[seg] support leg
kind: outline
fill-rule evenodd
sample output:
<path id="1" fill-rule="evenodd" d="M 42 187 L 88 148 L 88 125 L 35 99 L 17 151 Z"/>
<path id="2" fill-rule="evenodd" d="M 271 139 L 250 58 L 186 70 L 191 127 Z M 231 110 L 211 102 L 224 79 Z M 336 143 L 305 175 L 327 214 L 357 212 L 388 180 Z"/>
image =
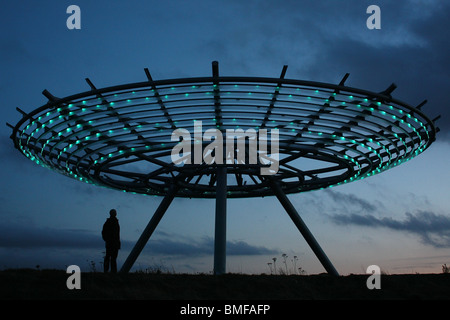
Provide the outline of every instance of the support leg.
<path id="1" fill-rule="evenodd" d="M 216 206 L 215 227 L 214 261 L 214 274 L 217 275 L 224 274 L 226 271 L 226 212 L 227 190 L 227 169 L 224 165 L 223 167 L 218 167 L 217 172 Z"/>
<path id="2" fill-rule="evenodd" d="M 287 197 L 278 183 L 273 182 L 271 186 L 276 196 L 286 211 L 313 251 L 325 269 L 328 273 L 335 276 L 339 276 L 337 271 L 332 264 L 316 240 L 298 213 L 295 208 Z"/>
<path id="3" fill-rule="evenodd" d="M 171 187 L 168 193 L 163 199 L 146 227 L 127 258 L 120 271 L 122 273 L 128 273 L 131 268 L 139 255 L 151 236 L 163 216 L 174 198 L 176 191 L 175 187 Z"/>

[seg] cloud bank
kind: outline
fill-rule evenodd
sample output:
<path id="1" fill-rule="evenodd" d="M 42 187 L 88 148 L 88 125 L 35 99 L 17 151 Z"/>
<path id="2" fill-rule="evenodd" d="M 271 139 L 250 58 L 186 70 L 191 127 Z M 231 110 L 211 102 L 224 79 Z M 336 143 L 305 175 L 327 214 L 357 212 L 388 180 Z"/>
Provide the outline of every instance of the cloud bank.
<path id="1" fill-rule="evenodd" d="M 12 226 L 0 225 L 0 248 L 39 249 L 45 248 L 60 249 L 94 249 L 103 250 L 104 243 L 100 236 L 88 230 L 74 229 L 36 228 L 24 226 Z M 158 232 L 158 237 L 151 238 L 144 249 L 144 253 L 160 255 L 183 256 L 195 256 L 210 255 L 214 253 L 214 239 L 210 237 L 204 237 L 199 240 L 188 237 L 183 237 L 163 232 Z M 238 240 L 229 240 L 227 243 L 227 255 L 261 255 L 278 253 L 276 250 L 260 246 L 254 246 L 244 241 Z M 131 250 L 136 242 L 123 239 L 121 241 L 123 250 Z"/>
<path id="2" fill-rule="evenodd" d="M 326 188 L 324 191 L 335 203 L 337 203 L 350 206 L 357 209 L 357 210 L 372 213 L 377 210 L 377 206 L 362 198 L 358 197 L 353 194 L 348 194 L 331 190 Z"/>
<path id="3" fill-rule="evenodd" d="M 436 248 L 446 248 L 450 247 L 450 217 L 445 215 L 436 214 L 429 211 L 419 211 L 414 214 L 407 212 L 404 220 L 398 220 L 388 217 L 378 218 L 367 214 L 363 215 L 354 214 L 344 215 L 336 215 L 331 218 L 333 222 L 340 225 L 353 225 L 374 228 L 378 228 L 382 227 L 394 230 L 407 232 L 419 236 L 424 244 L 432 246 Z"/>
<path id="4" fill-rule="evenodd" d="M 187 239 L 178 239 L 175 235 L 173 238 L 165 237 L 155 240 L 150 240 L 147 246 L 146 252 L 156 254 L 178 255 L 187 256 L 193 256 L 210 255 L 214 254 L 214 239 L 211 237 L 204 237 L 199 240 L 189 238 Z M 230 241 L 227 241 L 227 247 L 226 251 L 227 255 L 262 255 L 278 253 L 278 251 L 264 247 L 251 245 L 244 241 L 238 240 L 234 240 Z"/>

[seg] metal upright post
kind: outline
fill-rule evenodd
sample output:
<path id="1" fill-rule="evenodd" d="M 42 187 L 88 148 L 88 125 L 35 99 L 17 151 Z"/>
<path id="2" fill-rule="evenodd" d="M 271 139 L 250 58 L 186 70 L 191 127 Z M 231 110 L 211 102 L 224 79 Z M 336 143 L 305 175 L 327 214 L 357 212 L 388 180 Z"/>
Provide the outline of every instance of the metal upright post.
<path id="1" fill-rule="evenodd" d="M 122 273 L 127 273 L 131 268 L 135 262 L 137 258 L 146 244 L 159 223 L 168 208 L 173 200 L 176 193 L 176 188 L 173 186 L 171 186 L 168 192 L 161 202 L 154 214 L 149 222 L 127 258 L 122 267 L 120 271 Z"/>
<path id="2" fill-rule="evenodd" d="M 217 168 L 216 181 L 216 204 L 215 225 L 214 260 L 214 274 L 218 275 L 226 273 L 226 213 L 227 191 L 227 179 L 226 156 L 224 158 L 223 165 L 219 165 Z M 220 128 L 222 125 L 222 117 L 221 102 L 219 82 L 219 69 L 217 61 L 212 61 L 212 69 L 214 97 L 214 109 L 216 125 Z M 226 155 L 225 149 L 223 155 Z"/>
<path id="3" fill-rule="evenodd" d="M 217 178 L 216 201 L 215 229 L 214 257 L 214 274 L 217 275 L 224 274 L 226 271 L 226 213 L 227 191 L 227 169 L 225 165 L 217 167 Z"/>
<path id="4" fill-rule="evenodd" d="M 314 237 L 298 213 L 295 208 L 287 197 L 278 183 L 272 181 L 271 186 L 276 196 L 288 214 L 311 248 L 325 269 L 328 273 L 335 276 L 339 276 L 339 274 L 330 261 Z"/>

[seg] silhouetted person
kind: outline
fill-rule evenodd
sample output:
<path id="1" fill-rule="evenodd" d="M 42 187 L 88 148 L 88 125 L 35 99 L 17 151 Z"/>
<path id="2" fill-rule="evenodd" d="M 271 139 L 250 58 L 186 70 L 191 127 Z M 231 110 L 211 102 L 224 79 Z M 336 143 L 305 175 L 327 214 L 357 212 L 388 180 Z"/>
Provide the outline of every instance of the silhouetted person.
<path id="1" fill-rule="evenodd" d="M 121 245 L 120 240 L 120 228 L 118 220 L 116 217 L 117 213 L 115 209 L 110 209 L 110 217 L 106 221 L 103 226 L 102 233 L 103 240 L 105 241 L 106 252 L 104 260 L 104 271 L 105 273 L 109 271 L 109 267 L 111 266 L 111 272 L 116 274 L 117 270 L 117 264 L 116 260 L 118 255 L 118 251 Z"/>

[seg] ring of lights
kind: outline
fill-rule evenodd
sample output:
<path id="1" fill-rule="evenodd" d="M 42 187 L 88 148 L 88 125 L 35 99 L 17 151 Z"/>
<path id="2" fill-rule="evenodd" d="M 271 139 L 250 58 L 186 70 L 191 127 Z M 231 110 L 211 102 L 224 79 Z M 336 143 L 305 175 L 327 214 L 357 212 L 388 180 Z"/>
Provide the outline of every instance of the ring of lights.
<path id="1" fill-rule="evenodd" d="M 338 85 L 308 81 L 284 79 L 285 67 L 280 78 L 242 77 L 223 77 L 214 72 L 212 77 L 190 78 L 154 81 L 146 69 L 147 81 L 98 89 L 87 79 L 92 90 L 63 98 L 56 98 L 44 91 L 49 99 L 48 103 L 30 113 L 22 112 L 23 117 L 13 129 L 12 137 L 16 147 L 27 157 L 39 164 L 84 182 L 129 192 L 151 195 L 165 195 L 172 184 L 177 184 L 177 197 L 215 198 L 216 165 L 196 164 L 176 165 L 171 162 L 171 151 L 176 143 L 170 139 L 173 131 L 179 127 L 194 133 L 195 121 L 202 121 L 203 128 L 218 128 L 222 133 L 229 129 L 279 129 L 279 170 L 275 175 L 265 176 L 260 174 L 261 163 L 257 165 L 227 164 L 227 198 L 250 197 L 273 195 L 270 181 L 277 181 L 286 194 L 326 188 L 364 178 L 386 170 L 411 159 L 427 149 L 435 139 L 436 129 L 433 122 L 417 107 L 413 107 L 391 97 L 392 86 L 382 94 L 344 86 L 345 77 Z"/>

